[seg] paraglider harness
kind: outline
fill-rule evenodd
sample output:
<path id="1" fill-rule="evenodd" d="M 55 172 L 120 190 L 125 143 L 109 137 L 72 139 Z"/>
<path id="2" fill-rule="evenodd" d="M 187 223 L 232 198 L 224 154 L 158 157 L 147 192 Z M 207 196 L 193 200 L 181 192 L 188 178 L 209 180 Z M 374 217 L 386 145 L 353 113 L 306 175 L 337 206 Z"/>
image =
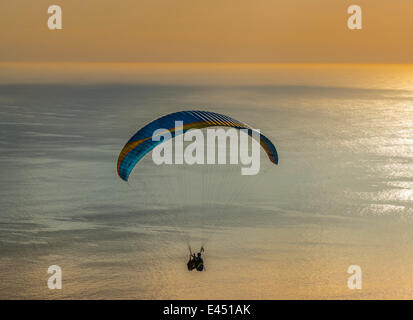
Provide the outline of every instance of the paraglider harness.
<path id="1" fill-rule="evenodd" d="M 201 256 L 201 253 L 204 252 L 204 248 L 202 246 L 201 249 L 197 256 L 196 255 L 192 253 L 191 247 L 189 247 L 190 254 L 188 264 L 187 262 L 188 271 L 193 271 L 191 270 L 195 269 L 198 271 L 202 271 L 205 269 L 204 266 L 203 260 Z"/>

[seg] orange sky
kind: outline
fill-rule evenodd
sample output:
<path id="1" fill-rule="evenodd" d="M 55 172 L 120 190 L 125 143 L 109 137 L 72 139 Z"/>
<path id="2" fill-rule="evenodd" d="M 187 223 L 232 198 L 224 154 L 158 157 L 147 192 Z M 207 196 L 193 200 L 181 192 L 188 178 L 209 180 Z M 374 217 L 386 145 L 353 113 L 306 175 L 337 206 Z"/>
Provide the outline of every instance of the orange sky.
<path id="1" fill-rule="evenodd" d="M 372 63 L 413 63 L 413 18 L 413 1 L 401 0 L 242 0 L 74 0 L 15 0 L 0 2 L 0 61 L 123 61 L 146 62 L 259 62 Z M 347 7 L 351 4 L 359 4 L 363 10 L 363 31 L 351 31 L 347 29 Z M 47 29 L 47 7 L 53 4 L 61 5 L 63 12 L 63 31 L 51 31 Z"/>

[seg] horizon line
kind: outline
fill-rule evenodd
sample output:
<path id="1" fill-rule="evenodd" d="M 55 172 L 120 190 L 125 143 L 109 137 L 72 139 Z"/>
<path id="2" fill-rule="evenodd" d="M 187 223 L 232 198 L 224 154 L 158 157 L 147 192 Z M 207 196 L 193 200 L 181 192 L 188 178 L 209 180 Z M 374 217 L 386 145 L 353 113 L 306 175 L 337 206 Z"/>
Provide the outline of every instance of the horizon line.
<path id="1" fill-rule="evenodd" d="M 114 61 L 110 60 L 106 61 L 92 61 L 84 60 L 80 61 L 63 60 L 59 61 L 45 60 L 32 61 L 7 60 L 3 61 L 0 61 L 0 64 L 48 64 L 120 64 L 159 65 L 163 64 L 176 65 L 247 65 L 277 65 L 275 66 L 284 65 L 372 65 L 370 66 L 379 65 L 413 65 L 413 62 L 254 62 L 250 61 L 240 62 L 208 61 L 190 61 L 186 62 L 182 61 Z"/>

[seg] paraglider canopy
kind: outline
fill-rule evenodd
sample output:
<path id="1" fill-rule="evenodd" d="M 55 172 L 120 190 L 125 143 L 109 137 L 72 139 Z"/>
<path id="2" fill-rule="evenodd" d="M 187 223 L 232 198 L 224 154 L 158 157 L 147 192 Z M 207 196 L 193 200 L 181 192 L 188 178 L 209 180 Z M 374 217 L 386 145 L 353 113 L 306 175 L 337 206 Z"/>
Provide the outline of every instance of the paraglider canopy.
<path id="1" fill-rule="evenodd" d="M 256 131 L 246 124 L 228 116 L 212 112 L 204 111 L 179 111 L 181 112 L 172 113 L 159 118 L 149 123 L 134 134 L 125 145 L 119 155 L 117 165 L 117 171 L 119 176 L 122 180 L 127 181 L 131 172 L 135 166 L 145 155 L 159 144 L 165 142 L 165 139 L 152 139 L 155 131 L 164 128 L 168 129 L 171 133 L 170 137 L 172 138 L 189 130 L 194 129 L 198 129 L 216 126 L 229 127 L 234 128 L 239 130 L 248 128 L 247 133 L 254 138 L 255 135 L 259 137 L 259 141 L 271 162 L 278 165 L 278 155 L 275 146 L 268 138 Z M 181 130 L 175 130 L 175 125 L 176 121 L 182 121 L 182 126 Z"/>

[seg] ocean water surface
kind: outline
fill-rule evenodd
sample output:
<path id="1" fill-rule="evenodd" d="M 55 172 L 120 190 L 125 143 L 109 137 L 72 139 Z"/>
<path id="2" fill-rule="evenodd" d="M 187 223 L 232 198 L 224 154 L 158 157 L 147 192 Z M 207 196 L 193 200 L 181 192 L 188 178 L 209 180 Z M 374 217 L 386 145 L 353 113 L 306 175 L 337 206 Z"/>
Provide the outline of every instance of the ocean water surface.
<path id="1" fill-rule="evenodd" d="M 211 81 L 188 83 L 172 80 L 173 70 L 168 70 L 168 81 L 145 80 L 140 74 L 123 82 L 106 75 L 107 81 L 78 81 L 71 75 L 70 81 L 16 81 L 0 84 L 0 298 L 69 299 L 228 299 L 413 298 L 413 72 L 407 73 L 404 68 L 352 67 L 299 67 L 275 67 L 267 74 L 231 67 L 227 78 L 220 69 Z M 146 123 L 166 113 L 193 109 L 207 110 L 226 114 L 258 128 L 275 143 L 280 157 L 279 166 L 274 166 L 262 152 L 260 174 L 250 177 L 240 176 L 240 166 L 156 166 L 149 155 L 136 167 L 128 184 L 119 179 L 116 172 L 117 156 L 130 136 Z M 205 244 L 206 272 L 187 272 L 188 244 L 196 249 Z M 350 290 L 347 286 L 347 267 L 359 264 L 363 272 L 363 290 Z M 63 271 L 63 290 L 49 290 L 47 286 L 49 265 L 59 265 Z M 247 80 L 249 72 L 262 81 L 240 83 L 227 80 L 240 73 Z"/>

